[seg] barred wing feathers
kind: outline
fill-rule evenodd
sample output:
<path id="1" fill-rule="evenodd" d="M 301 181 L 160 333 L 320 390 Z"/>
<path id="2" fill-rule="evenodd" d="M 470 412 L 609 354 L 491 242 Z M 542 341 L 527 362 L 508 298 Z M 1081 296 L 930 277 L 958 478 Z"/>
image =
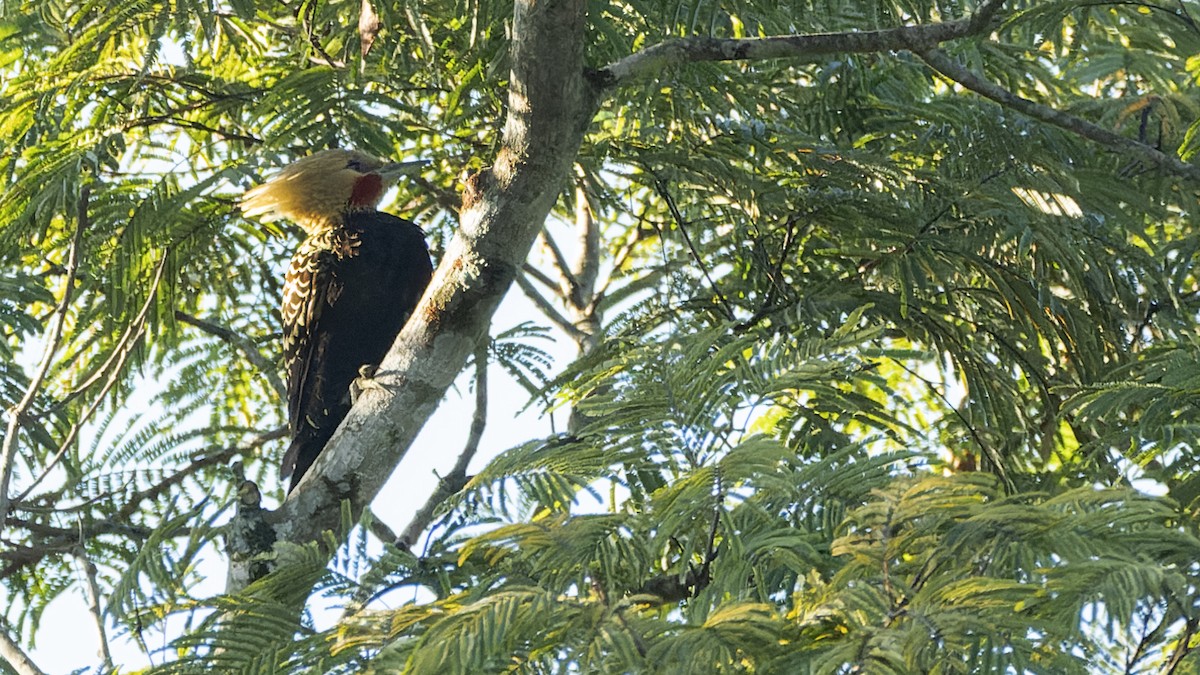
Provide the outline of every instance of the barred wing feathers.
<path id="1" fill-rule="evenodd" d="M 285 280 L 283 308 L 284 353 L 288 384 L 288 408 L 292 442 L 283 460 L 282 474 L 292 476 L 290 489 L 295 487 L 350 409 L 349 388 L 362 366 L 378 364 L 413 311 L 433 273 L 422 231 L 415 224 L 385 213 L 372 211 L 347 215 L 344 225 L 309 237 L 293 257 Z"/>

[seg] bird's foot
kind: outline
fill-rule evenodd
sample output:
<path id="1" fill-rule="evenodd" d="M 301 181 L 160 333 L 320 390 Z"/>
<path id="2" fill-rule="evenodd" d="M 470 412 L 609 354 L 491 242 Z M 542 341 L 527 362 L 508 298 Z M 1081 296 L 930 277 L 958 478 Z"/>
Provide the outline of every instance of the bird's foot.
<path id="1" fill-rule="evenodd" d="M 355 378 L 351 383 L 350 390 L 350 397 L 351 405 L 354 405 L 361 396 L 364 391 L 371 389 L 381 390 L 384 388 L 380 383 L 373 379 L 377 371 L 377 366 L 369 364 L 364 364 L 359 369 L 359 377 Z"/>

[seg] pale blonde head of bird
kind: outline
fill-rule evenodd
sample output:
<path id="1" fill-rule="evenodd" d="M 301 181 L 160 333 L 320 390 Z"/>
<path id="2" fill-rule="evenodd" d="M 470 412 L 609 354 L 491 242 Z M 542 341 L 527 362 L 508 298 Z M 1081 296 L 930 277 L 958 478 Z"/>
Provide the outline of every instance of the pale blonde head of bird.
<path id="1" fill-rule="evenodd" d="M 391 182 L 400 176 L 414 173 L 427 162 L 419 161 L 391 163 L 358 151 L 342 149 L 322 150 L 292 163 L 264 183 L 247 191 L 240 204 L 245 216 L 269 220 L 285 218 L 294 222 L 310 234 L 339 225 L 347 212 L 374 210 Z"/>

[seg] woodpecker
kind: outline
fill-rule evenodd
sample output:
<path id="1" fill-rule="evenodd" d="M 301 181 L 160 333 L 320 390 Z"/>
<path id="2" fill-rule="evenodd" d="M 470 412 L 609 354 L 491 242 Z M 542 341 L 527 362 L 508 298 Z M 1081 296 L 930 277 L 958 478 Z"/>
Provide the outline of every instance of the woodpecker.
<path id="1" fill-rule="evenodd" d="M 286 371 L 290 444 L 283 458 L 281 477 L 291 477 L 288 493 L 296 487 L 350 409 L 350 387 L 362 369 L 374 371 L 418 303 L 433 273 L 423 231 L 413 222 L 376 210 L 387 185 L 398 177 L 415 172 L 424 162 L 388 163 L 355 150 L 333 149 L 321 151 L 291 164 L 268 181 L 247 191 L 240 204 L 246 217 L 285 218 L 297 223 L 307 235 L 291 260 L 285 279 L 282 308 L 283 350 Z"/>

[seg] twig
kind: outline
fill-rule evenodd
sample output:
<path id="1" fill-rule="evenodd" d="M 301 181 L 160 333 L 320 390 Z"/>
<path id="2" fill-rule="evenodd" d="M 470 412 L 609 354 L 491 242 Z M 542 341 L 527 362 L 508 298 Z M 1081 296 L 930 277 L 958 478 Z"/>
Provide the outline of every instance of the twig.
<path id="1" fill-rule="evenodd" d="M 556 293 L 560 292 L 560 287 L 546 274 L 531 264 L 527 262 L 523 264 L 522 269 L 526 275 L 532 278 L 540 283 L 544 286 Z"/>
<path id="2" fill-rule="evenodd" d="M 681 602 L 695 597 L 711 583 L 711 563 L 717 558 L 719 551 L 716 544 L 723 504 L 726 494 L 720 472 L 715 472 L 714 508 L 712 521 L 710 526 L 703 565 L 698 569 L 689 564 L 688 572 L 683 575 L 664 573 L 651 578 L 635 591 L 634 595 L 646 594 L 658 596 L 664 604 Z"/>
<path id="3" fill-rule="evenodd" d="M 83 394 L 88 389 L 106 377 L 111 377 L 110 370 L 115 363 L 122 362 L 132 348 L 131 344 L 141 336 L 142 324 L 146 317 L 151 300 L 153 300 L 162 271 L 165 267 L 166 257 L 166 252 L 156 271 L 156 280 L 147 299 L 147 301 L 139 311 L 139 316 L 124 329 L 113 350 L 105 362 L 82 382 L 75 385 L 72 390 L 63 396 L 49 408 L 54 411 L 59 411 L 67 408 L 67 405 Z"/>
<path id="4" fill-rule="evenodd" d="M 222 91 L 216 88 L 207 87 L 201 82 L 195 81 L 166 72 L 151 73 L 143 72 L 119 72 L 110 74 L 96 76 L 90 81 L 99 82 L 109 82 L 115 80 L 118 85 L 126 83 L 130 87 L 139 86 L 144 80 L 176 85 L 187 91 L 202 94 L 207 100 L 199 105 L 211 105 L 216 102 L 229 100 L 242 101 L 252 101 L 266 91 L 251 88 L 238 92 Z M 236 84 L 243 86 L 249 86 L 242 83 Z M 191 72 L 180 70 L 179 72 Z"/>
<path id="5" fill-rule="evenodd" d="M 373 509 L 369 507 L 364 510 L 364 514 L 369 516 L 368 529 L 378 539 L 383 542 L 394 542 L 399 539 L 394 530 L 386 523 L 380 519 Z"/>
<path id="6" fill-rule="evenodd" d="M 448 474 L 440 480 L 438 485 L 425 504 L 420 508 L 395 542 L 396 546 L 409 551 L 433 521 L 437 508 L 449 497 L 460 491 L 467 483 L 467 467 L 477 452 L 486 424 L 488 404 L 488 342 L 486 338 L 479 343 L 474 356 L 476 369 L 476 383 L 475 409 L 467 441 L 454 466 Z"/>
<path id="7" fill-rule="evenodd" d="M 1077 117 L 1022 97 L 982 78 L 938 49 L 914 50 L 922 60 L 941 75 L 982 96 L 1037 120 L 1050 124 L 1119 152 L 1129 154 L 1146 163 L 1175 174 L 1200 181 L 1200 167 L 1168 155 L 1149 145 L 1121 135 Z"/>
<path id="8" fill-rule="evenodd" d="M 277 367 L 264 357 L 253 343 L 240 334 L 228 328 L 177 310 L 174 315 L 176 319 L 197 328 L 226 342 L 242 353 L 260 372 L 269 382 L 281 398 L 287 398 L 286 388 L 277 371 Z"/>
<path id="9" fill-rule="evenodd" d="M 20 645 L 10 637 L 8 625 L 0 619 L 0 657 L 19 675 L 46 675 L 45 671 L 41 670 L 23 650 Z"/>
<path id="10" fill-rule="evenodd" d="M 144 502 L 156 499 L 171 487 L 180 483 L 203 468 L 226 462 L 236 456 L 254 451 L 268 441 L 284 437 L 287 429 L 281 426 L 253 438 L 243 445 L 223 448 L 216 452 L 203 456 L 160 482 L 132 495 L 122 508 L 105 521 L 96 523 L 80 531 L 75 531 L 40 542 L 36 548 L 31 547 L 19 554 L 0 554 L 0 558 L 11 561 L 0 572 L 0 579 L 4 579 L 29 565 L 35 564 L 52 553 L 68 551 L 74 546 L 97 535 L 115 533 L 139 534 L 126 525 Z"/>
<path id="11" fill-rule="evenodd" d="M 560 294 L 569 302 L 578 287 L 578 283 L 571 271 L 571 267 L 561 249 L 544 228 L 538 234 L 539 239 L 547 250 L 551 253 L 553 265 L 560 275 Z"/>
<path id="12" fill-rule="evenodd" d="M 21 400 L 8 411 L 9 418 L 6 432 L 0 452 L 0 527 L 5 522 L 10 509 L 11 502 L 8 496 L 16 454 L 18 436 L 22 419 L 28 411 L 47 375 L 55 354 L 61 345 L 66 317 L 74 294 L 74 287 L 78 272 L 82 234 L 89 226 L 88 209 L 91 186 L 85 185 L 81 190 L 78 205 L 77 226 L 70 245 L 66 270 L 67 274 L 62 298 L 47 327 L 46 344 L 42 358 Z"/>
<path id="13" fill-rule="evenodd" d="M 720 517 L 723 511 L 723 504 L 726 494 L 719 464 L 714 469 L 714 481 L 715 487 L 713 516 L 709 532 L 705 557 L 700 574 L 693 587 L 693 596 L 709 584 L 711 579 L 711 564 L 717 556 L 716 539 L 720 522 Z"/>
<path id="14" fill-rule="evenodd" d="M 128 130 L 139 127 L 153 127 L 157 125 L 173 126 L 178 128 L 206 132 L 227 140 L 236 140 L 248 145 L 259 145 L 263 143 L 262 139 L 254 136 L 225 129 L 208 126 L 198 122 L 168 115 L 154 115 L 132 120 L 124 125 L 124 129 Z"/>
<path id="15" fill-rule="evenodd" d="M 215 453 L 195 460 L 185 468 L 172 474 L 160 482 L 134 494 L 122 509 L 117 512 L 114 518 L 120 520 L 128 519 L 135 513 L 140 502 L 156 499 L 171 487 L 178 484 L 203 468 L 225 463 L 235 457 L 257 449 L 269 441 L 284 438 L 287 434 L 287 426 L 280 426 L 252 438 L 243 445 L 226 447 Z"/>
<path id="16" fill-rule="evenodd" d="M 1190 14 L 1183 0 L 1176 0 L 1179 9 L 1179 13 L 1184 21 L 1195 30 L 1198 30 L 1196 21 Z"/>
<path id="17" fill-rule="evenodd" d="M 1136 349 L 1144 331 L 1150 327 L 1156 314 L 1163 309 L 1163 305 L 1156 300 L 1151 300 L 1148 305 L 1143 317 L 1132 332 L 1131 347 Z M 1152 340 L 1145 341 L 1149 344 Z"/>
<path id="18" fill-rule="evenodd" d="M 1125 667 L 1123 673 L 1127 675 L 1132 675 L 1140 670 L 1138 664 L 1147 654 L 1153 645 L 1165 631 L 1168 620 L 1164 617 L 1151 628 L 1147 628 L 1132 650 L 1126 650 Z M 1147 626 L 1152 619 L 1157 608 L 1145 608 L 1140 618 L 1143 628 Z"/>
<path id="19" fill-rule="evenodd" d="M 708 268 L 692 241 L 687 231 L 686 223 L 673 198 L 670 194 L 664 181 L 656 178 L 655 183 L 656 190 L 666 203 L 674 220 L 680 231 L 696 263 L 725 311 L 726 318 L 731 321 L 736 317 L 732 307 L 709 274 Z"/>
<path id="20" fill-rule="evenodd" d="M 892 359 L 893 363 L 924 384 L 929 392 L 933 393 L 948 408 L 964 427 L 981 451 L 995 464 L 996 470 L 1007 483 L 1009 480 L 1004 467 L 996 450 L 986 443 L 978 430 L 957 406 L 953 404 L 941 390 L 931 381 L 927 379 L 898 359 Z"/>
<path id="21" fill-rule="evenodd" d="M 301 16 L 301 12 L 297 9 L 296 15 L 301 21 L 302 30 L 312 48 L 318 53 L 320 57 L 309 56 L 310 61 L 337 69 L 342 69 L 346 67 L 344 62 L 334 59 L 325 49 L 314 32 L 312 21 L 315 15 L 317 3 L 308 3 L 308 12 Z"/>
<path id="22" fill-rule="evenodd" d="M 1173 675 L 1179 666 L 1192 649 L 1189 645 L 1192 638 L 1196 633 L 1200 620 L 1194 618 L 1186 620 L 1183 633 L 1178 639 L 1174 650 L 1163 671 L 1163 675 Z"/>
<path id="23" fill-rule="evenodd" d="M 78 527 L 59 527 L 35 520 L 31 520 L 10 514 L 7 525 L 12 528 L 18 528 L 26 530 L 30 533 L 44 537 L 63 538 L 74 537 L 78 538 Z M 151 535 L 154 529 L 123 522 L 114 522 L 110 519 L 102 522 L 97 522 L 88 529 L 89 534 L 118 534 L 134 538 L 145 538 Z M 0 558 L 7 558 L 6 553 L 0 550 Z"/>
<path id="24" fill-rule="evenodd" d="M 102 608 L 100 604 L 101 593 L 97 579 L 97 571 L 95 565 L 86 557 L 86 553 L 82 545 L 77 545 L 74 551 L 74 555 L 79 565 L 79 572 L 83 580 L 84 595 L 90 613 L 95 623 L 100 643 L 100 653 L 102 660 L 101 671 L 107 671 L 111 669 L 113 664 Z"/>
<path id="25" fill-rule="evenodd" d="M 1194 31 L 1200 32 L 1195 20 L 1189 15 L 1183 0 L 1176 0 L 1179 7 L 1178 11 L 1170 8 L 1141 0 L 1104 0 L 1106 1 L 1079 3 L 1077 7 L 1095 7 L 1128 6 L 1143 10 L 1152 10 L 1165 13 L 1179 20 Z"/>
<path id="26" fill-rule="evenodd" d="M 592 305 L 596 306 L 605 295 L 620 270 L 633 253 L 639 243 L 643 240 L 642 229 L 639 224 L 646 220 L 644 213 L 639 219 L 639 223 L 635 223 L 630 234 L 612 259 L 611 271 L 607 273 L 603 282 L 598 284 L 598 287 L 593 296 Z"/>
<path id="27" fill-rule="evenodd" d="M 108 379 L 94 400 L 84 410 L 68 432 L 66 437 L 51 460 L 39 476 L 13 501 L 22 501 L 49 475 L 51 471 L 62 459 L 74 441 L 82 426 L 100 406 L 108 392 L 115 385 L 122 368 L 143 333 L 147 317 L 157 295 L 157 291 L 166 269 L 170 251 L 164 253 L 158 265 L 146 300 L 134 320 L 130 325 L 114 353 L 105 364 L 113 366 Z"/>
<path id="28" fill-rule="evenodd" d="M 533 285 L 525 275 L 519 275 L 514 279 L 519 287 L 547 318 L 577 342 L 588 337 L 576 325 L 560 313 Z"/>

